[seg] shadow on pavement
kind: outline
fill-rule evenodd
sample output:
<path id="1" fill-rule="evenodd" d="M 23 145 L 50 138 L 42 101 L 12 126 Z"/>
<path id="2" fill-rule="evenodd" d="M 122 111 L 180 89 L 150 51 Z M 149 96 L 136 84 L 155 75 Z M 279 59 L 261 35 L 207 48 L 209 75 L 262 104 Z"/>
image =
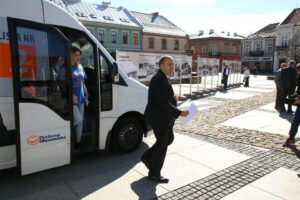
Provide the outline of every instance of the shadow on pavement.
<path id="1" fill-rule="evenodd" d="M 291 145 L 287 148 L 290 148 L 296 155 L 299 160 L 300 158 L 300 152 L 295 145 Z"/>
<path id="2" fill-rule="evenodd" d="M 131 186 L 132 190 L 136 193 L 139 198 L 139 200 L 152 199 L 154 199 L 158 197 L 156 194 L 156 188 L 158 184 L 158 183 L 151 181 L 149 181 L 147 177 L 144 177 L 132 183 Z M 147 189 L 147 194 L 144 193 L 146 192 L 142 189 L 146 187 Z"/>
<path id="3" fill-rule="evenodd" d="M 26 199 L 59 199 L 79 199 L 87 196 L 106 186 L 122 177 L 129 172 L 135 177 L 139 178 L 140 174 L 134 170 L 132 170 L 135 165 L 140 162 L 140 157 L 149 146 L 145 143 L 142 143 L 138 150 L 132 153 L 122 155 L 109 153 L 98 152 L 90 153 L 83 155 L 77 156 L 72 160 L 72 164 L 21 177 L 19 176 L 16 168 L 7 170 L 0 171 L 0 199 L 11 199 L 15 198 Z M 143 193 L 152 198 L 156 197 L 155 192 L 156 184 L 152 183 L 144 178 L 144 177 L 137 181 L 130 183 L 133 179 L 131 175 L 127 175 L 132 179 L 128 179 L 127 187 L 130 188 L 142 199 Z"/>

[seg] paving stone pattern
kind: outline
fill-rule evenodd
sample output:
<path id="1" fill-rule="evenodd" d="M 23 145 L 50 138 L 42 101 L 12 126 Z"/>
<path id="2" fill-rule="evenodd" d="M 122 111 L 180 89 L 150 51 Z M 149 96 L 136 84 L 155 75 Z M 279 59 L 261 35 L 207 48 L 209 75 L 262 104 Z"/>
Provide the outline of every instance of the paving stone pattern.
<path id="1" fill-rule="evenodd" d="M 163 195 L 155 199 L 161 200 L 166 199 L 170 200 L 185 199 L 210 199 L 208 200 L 220 199 L 228 195 L 262 177 L 281 167 L 283 167 L 300 172 L 300 156 L 296 157 L 293 155 L 273 150 L 266 150 L 243 144 L 233 143 L 235 142 L 226 141 L 205 136 L 201 136 L 185 132 L 180 132 L 195 138 L 218 145 L 219 146 L 239 152 L 249 156 L 251 156 L 251 158 L 235 165 L 220 171 L 180 188 Z"/>
<path id="2" fill-rule="evenodd" d="M 205 110 L 201 110 L 196 117 L 191 120 L 185 127 L 181 127 L 181 126 L 177 120 L 174 129 L 178 131 L 183 131 L 195 133 L 201 135 L 207 136 L 220 139 L 237 142 L 270 149 L 273 149 L 287 153 L 295 154 L 295 152 L 288 148 L 284 148 L 282 144 L 286 140 L 286 136 L 275 134 L 246 129 L 241 129 L 234 127 L 219 125 L 221 123 L 236 116 L 240 115 L 257 108 L 270 103 L 275 100 L 275 91 L 267 93 L 256 95 L 256 96 L 238 100 L 225 100 L 217 106 Z M 212 99 L 213 101 L 214 97 L 209 97 L 205 99 Z M 300 145 L 300 141 L 297 141 L 296 145 Z"/>

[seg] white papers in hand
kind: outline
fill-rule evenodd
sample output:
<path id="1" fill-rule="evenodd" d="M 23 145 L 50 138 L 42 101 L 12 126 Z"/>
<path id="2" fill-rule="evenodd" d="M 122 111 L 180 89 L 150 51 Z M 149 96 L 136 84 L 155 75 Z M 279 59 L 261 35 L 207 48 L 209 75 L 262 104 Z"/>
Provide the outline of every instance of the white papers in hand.
<path id="1" fill-rule="evenodd" d="M 194 116 L 198 113 L 198 109 L 194 103 L 191 103 L 188 109 L 189 113 L 190 114 L 186 117 L 181 117 L 180 115 L 179 120 L 181 124 L 181 126 L 185 126 L 190 120 L 194 118 Z"/>

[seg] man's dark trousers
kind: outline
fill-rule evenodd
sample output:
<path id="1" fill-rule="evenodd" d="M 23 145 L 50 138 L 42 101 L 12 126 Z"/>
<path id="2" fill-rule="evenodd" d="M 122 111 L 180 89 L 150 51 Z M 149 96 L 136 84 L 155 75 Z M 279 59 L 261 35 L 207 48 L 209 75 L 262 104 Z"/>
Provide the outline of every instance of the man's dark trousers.
<path id="1" fill-rule="evenodd" d="M 156 138 L 156 142 L 155 143 L 151 148 L 146 151 L 142 157 L 142 159 L 146 160 L 149 164 L 149 176 L 161 176 L 160 172 L 163 166 L 167 150 L 168 145 L 169 145 L 173 142 L 174 138 L 174 136 L 172 128 L 168 129 L 164 129 L 153 127 L 152 127 Z"/>
<path id="2" fill-rule="evenodd" d="M 224 80 L 224 90 L 228 89 L 227 88 L 228 76 L 229 75 L 225 75 L 223 76 Z"/>
<path id="3" fill-rule="evenodd" d="M 298 131 L 298 127 L 300 123 L 300 109 L 298 105 L 294 116 L 294 117 L 293 121 L 291 125 L 290 131 L 289 132 L 290 138 L 294 139 L 294 138 Z"/>
<path id="4" fill-rule="evenodd" d="M 283 87 L 282 92 L 283 96 L 282 97 L 283 103 L 282 101 L 283 107 L 282 105 L 283 109 L 284 110 L 285 105 L 284 107 L 285 102 L 289 103 L 288 104 L 288 112 L 292 112 L 292 105 L 291 101 L 287 100 L 289 101 L 286 101 L 287 97 L 291 95 L 293 95 L 295 90 L 291 89 L 284 89 Z"/>

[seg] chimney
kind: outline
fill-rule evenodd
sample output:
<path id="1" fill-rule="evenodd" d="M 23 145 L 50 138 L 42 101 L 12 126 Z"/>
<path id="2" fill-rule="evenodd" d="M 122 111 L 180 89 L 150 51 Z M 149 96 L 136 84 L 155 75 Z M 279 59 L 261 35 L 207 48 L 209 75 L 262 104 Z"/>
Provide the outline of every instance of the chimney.
<path id="1" fill-rule="evenodd" d="M 103 1 L 102 4 L 102 6 L 104 6 L 108 7 L 111 3 L 109 0 L 109 2 Z"/>
<path id="2" fill-rule="evenodd" d="M 227 32 L 227 36 L 230 36 L 230 32 Z"/>
<path id="3" fill-rule="evenodd" d="M 203 35 L 204 33 L 204 31 L 202 30 L 199 31 L 199 36 Z"/>
<path id="4" fill-rule="evenodd" d="M 209 29 L 209 34 L 210 34 L 214 33 L 214 29 Z"/>
<path id="5" fill-rule="evenodd" d="M 223 34 L 226 32 L 224 31 L 220 32 Z"/>
<path id="6" fill-rule="evenodd" d="M 157 16 L 159 15 L 159 12 L 156 12 L 152 13 L 152 15 Z"/>
<path id="7" fill-rule="evenodd" d="M 234 33 L 234 37 L 237 37 L 237 33 L 235 31 Z"/>

